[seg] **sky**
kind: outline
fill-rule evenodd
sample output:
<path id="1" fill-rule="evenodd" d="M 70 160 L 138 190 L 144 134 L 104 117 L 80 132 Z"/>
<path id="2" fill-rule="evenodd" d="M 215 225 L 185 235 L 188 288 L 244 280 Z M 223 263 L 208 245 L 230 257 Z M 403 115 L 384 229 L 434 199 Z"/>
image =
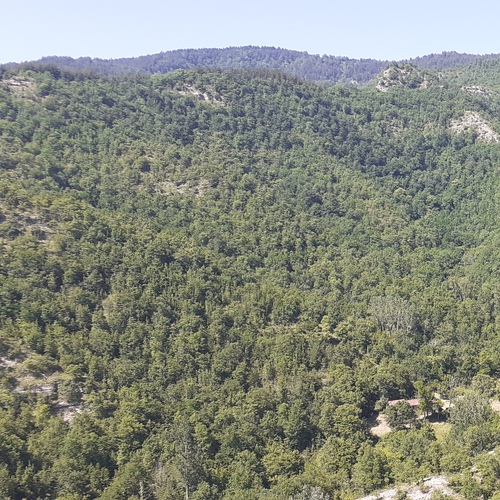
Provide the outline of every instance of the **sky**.
<path id="1" fill-rule="evenodd" d="M 78 57 L 87 56 L 105 59 L 137 56 L 184 48 L 205 48 L 254 45 L 287 48 L 319 54 L 386 60 L 399 60 L 446 51 L 453 51 L 478 54 L 500 53 L 500 38 L 497 27 L 500 16 L 500 2 L 479 0 L 473 2 L 461 0 L 306 0 L 175 0 L 21 0 L 1 0 L 2 26 L 0 30 L 0 63 L 34 60 L 51 55 Z"/>

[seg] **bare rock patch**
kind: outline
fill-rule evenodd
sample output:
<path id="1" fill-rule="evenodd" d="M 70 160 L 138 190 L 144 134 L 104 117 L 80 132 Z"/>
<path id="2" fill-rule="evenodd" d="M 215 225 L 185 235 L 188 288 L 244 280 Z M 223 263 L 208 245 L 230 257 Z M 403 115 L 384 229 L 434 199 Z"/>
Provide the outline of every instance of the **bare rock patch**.
<path id="1" fill-rule="evenodd" d="M 472 131 L 477 132 L 479 141 L 491 143 L 500 143 L 500 136 L 492 128 L 487 121 L 474 111 L 465 111 L 463 116 L 461 118 L 451 121 L 450 125 L 450 129 L 458 134 L 465 132 Z"/>

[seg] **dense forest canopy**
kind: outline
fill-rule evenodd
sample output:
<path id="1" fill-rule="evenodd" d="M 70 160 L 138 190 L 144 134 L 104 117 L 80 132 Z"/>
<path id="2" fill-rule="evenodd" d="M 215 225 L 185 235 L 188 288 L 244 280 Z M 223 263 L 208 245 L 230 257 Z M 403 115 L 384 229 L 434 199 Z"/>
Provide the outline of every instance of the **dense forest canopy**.
<path id="1" fill-rule="evenodd" d="M 500 128 L 496 61 L 481 61 L 443 75 L 402 63 L 385 71 L 377 88 L 324 87 L 274 70 L 177 70 L 165 75 L 102 76 L 68 71 L 52 65 L 0 69 L 0 492 L 4 499 L 272 499 L 353 498 L 389 485 L 418 480 L 433 474 L 457 474 L 453 484 L 467 498 L 490 498 L 500 487 L 500 459 L 493 451 L 500 443 L 500 420 L 488 403 L 497 397 L 500 372 L 500 282 L 499 265 Z M 403 404 L 388 412 L 393 431 L 380 439 L 369 432 L 369 419 L 390 400 L 418 397 L 430 403 L 434 393 L 455 402 L 445 428 L 417 422 Z"/>

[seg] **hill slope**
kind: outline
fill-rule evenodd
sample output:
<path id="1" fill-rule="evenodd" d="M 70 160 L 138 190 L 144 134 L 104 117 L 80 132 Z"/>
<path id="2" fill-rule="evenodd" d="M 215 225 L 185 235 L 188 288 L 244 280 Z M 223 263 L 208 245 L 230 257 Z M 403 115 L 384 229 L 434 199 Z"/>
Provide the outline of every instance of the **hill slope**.
<path id="1" fill-rule="evenodd" d="M 485 409 L 500 372 L 497 317 L 499 308 L 498 229 L 500 145 L 485 139 L 474 120 L 468 127 L 453 127 L 472 115 L 499 134 L 497 94 L 468 92 L 459 85 L 389 86 L 386 93 L 370 89 L 325 88 L 273 71 L 177 71 L 167 75 L 108 78 L 43 68 L 2 70 L 0 85 L 0 314 L 2 496 L 6 498 L 305 498 L 313 490 L 325 498 L 366 493 L 390 483 L 415 480 L 440 471 L 497 470 L 496 457 L 485 453 L 500 443 L 499 419 Z M 451 418 L 454 432 L 439 443 L 430 425 L 395 431 L 378 441 L 368 432 L 367 419 L 385 400 L 410 397 L 432 384 L 444 395 L 463 386 L 462 410 Z M 499 478 L 478 485 L 466 475 L 462 486 L 489 495 Z"/>

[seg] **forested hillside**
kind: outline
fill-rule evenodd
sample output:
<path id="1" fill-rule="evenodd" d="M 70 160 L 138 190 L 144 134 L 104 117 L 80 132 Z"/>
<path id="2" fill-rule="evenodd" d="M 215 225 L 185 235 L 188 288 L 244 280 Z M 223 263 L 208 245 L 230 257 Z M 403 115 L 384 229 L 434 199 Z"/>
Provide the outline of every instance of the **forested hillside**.
<path id="1" fill-rule="evenodd" d="M 266 70 L 273 69 L 309 80 L 331 84 L 339 83 L 346 84 L 354 84 L 367 82 L 376 74 L 387 65 L 387 61 L 379 61 L 372 59 L 355 59 L 326 55 L 321 56 L 298 51 L 279 48 L 247 46 L 241 47 L 173 50 L 139 57 L 107 60 L 85 57 L 77 58 L 54 56 L 43 57 L 38 63 L 52 64 L 64 69 L 94 72 L 107 75 L 136 74 L 164 74 L 181 69 L 192 69 L 199 68 L 221 70 L 262 69 Z"/>
<path id="2" fill-rule="evenodd" d="M 407 65 L 385 71 L 383 90 L 320 86 L 274 71 L 176 71 L 167 75 L 110 77 L 80 74 L 40 65 L 37 69 L 0 69 L 0 497 L 16 499 L 350 499 L 384 487 L 440 473 L 455 474 L 454 487 L 466 498 L 490 498 L 500 487 L 500 457 L 491 451 L 500 444 L 500 419 L 488 404 L 500 389 L 500 276 L 499 272 L 500 100 L 491 82 L 496 70 L 470 81 L 462 73 L 433 79 Z M 379 439 L 369 431 L 369 419 L 390 400 L 416 397 L 429 402 L 434 392 L 455 402 L 445 428 L 409 419 Z"/>
<path id="3" fill-rule="evenodd" d="M 38 61 L 20 66 L 29 66 L 35 64 L 55 65 L 61 69 L 92 72 L 107 75 L 142 74 L 164 74 L 181 69 L 244 70 L 256 69 L 267 70 L 274 69 L 306 80 L 329 85 L 340 84 L 350 86 L 362 85 L 374 79 L 378 73 L 388 65 L 388 61 L 381 61 L 373 59 L 359 59 L 330 55 L 319 55 L 287 49 L 271 47 L 246 46 L 239 47 L 172 50 L 133 58 L 125 58 L 110 60 L 86 57 L 75 58 L 58 56 L 47 56 Z M 484 65 L 497 64 L 500 59 L 500 54 L 479 55 L 444 52 L 440 54 L 432 54 L 404 61 L 415 65 L 420 68 L 444 71 L 450 69 L 461 70 L 471 65 L 483 65 L 482 73 L 484 73 Z"/>

